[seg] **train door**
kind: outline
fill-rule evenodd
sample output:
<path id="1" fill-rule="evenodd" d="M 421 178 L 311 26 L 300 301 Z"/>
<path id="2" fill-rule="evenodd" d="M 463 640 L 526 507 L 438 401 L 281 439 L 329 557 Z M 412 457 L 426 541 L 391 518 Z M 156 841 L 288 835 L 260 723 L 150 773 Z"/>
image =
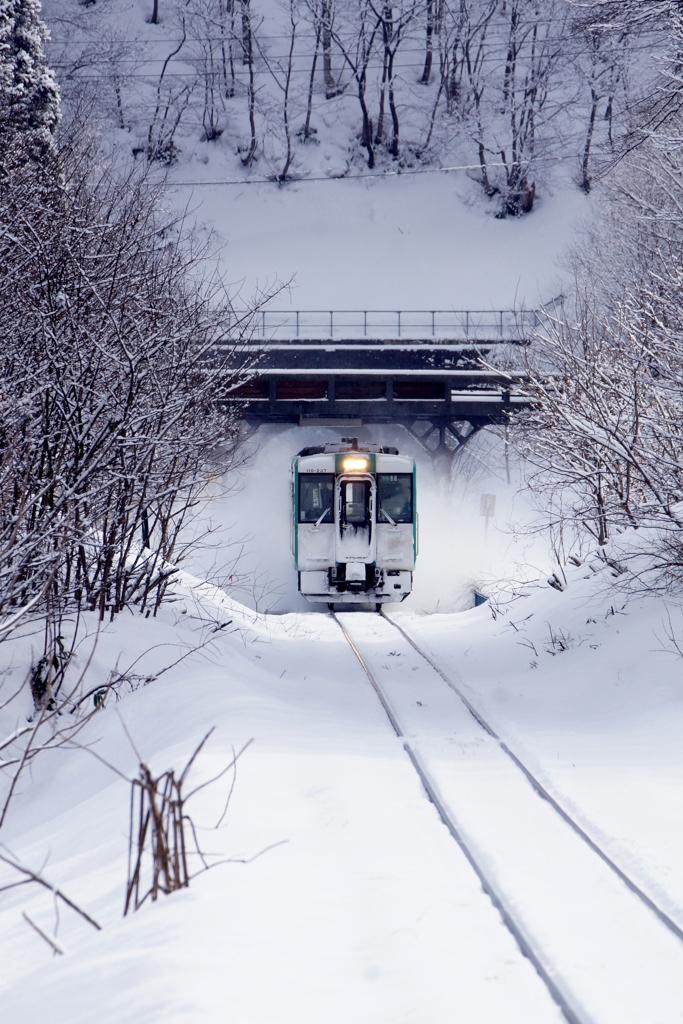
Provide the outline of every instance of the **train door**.
<path id="1" fill-rule="evenodd" d="M 337 477 L 337 490 L 336 499 L 337 513 L 335 555 L 336 563 L 373 563 L 376 559 L 376 532 L 374 526 L 376 499 L 376 485 L 373 477 L 368 474 L 352 474 Z"/>
<path id="2" fill-rule="evenodd" d="M 392 570 L 413 570 L 415 557 L 415 537 L 414 478 L 412 473 L 383 473 L 377 472 L 377 542 L 378 564 Z"/>

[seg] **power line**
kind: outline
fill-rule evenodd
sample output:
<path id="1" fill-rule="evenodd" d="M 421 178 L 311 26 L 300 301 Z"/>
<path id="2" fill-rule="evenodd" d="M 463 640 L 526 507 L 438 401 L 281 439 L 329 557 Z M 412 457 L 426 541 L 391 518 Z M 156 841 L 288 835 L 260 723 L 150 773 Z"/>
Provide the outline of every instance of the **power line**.
<path id="1" fill-rule="evenodd" d="M 411 169 L 401 170 L 387 170 L 376 173 L 363 172 L 351 175 L 347 174 L 332 175 L 310 176 L 303 178 L 289 178 L 282 184 L 296 184 L 314 181 L 352 181 L 371 178 L 378 179 L 390 176 L 411 176 L 423 174 L 438 174 L 471 170 L 482 171 L 481 164 L 473 164 L 434 168 Z M 166 183 L 167 187 L 223 186 L 238 186 L 256 184 L 275 184 L 280 180 L 274 175 L 267 178 L 250 178 L 230 180 L 200 181 L 174 181 L 167 179 Z M 510 166 L 499 162 L 486 164 L 487 169 Z"/>
<path id="2" fill-rule="evenodd" d="M 123 74 L 126 79 L 146 80 L 156 82 L 159 76 L 154 73 L 124 71 Z M 423 61 L 398 64 L 393 65 L 393 78 L 397 77 L 396 73 L 400 71 L 424 67 L 424 59 Z M 72 72 L 72 77 L 76 77 L 80 80 L 89 80 L 96 81 L 101 79 L 102 75 L 89 72 L 88 74 L 79 74 L 77 69 Z M 197 74 L 208 75 L 214 75 L 218 78 L 223 78 L 223 69 L 219 67 L 213 70 L 199 69 L 194 69 Z M 303 74 L 310 77 L 310 68 L 292 68 L 288 72 L 278 67 L 275 72 L 295 74 Z M 163 79 L 174 78 L 186 78 L 190 75 L 189 71 L 167 71 Z M 266 68 L 254 68 L 254 75 L 273 75 L 271 71 Z M 53 70 L 68 70 L 68 68 L 53 64 Z M 381 65 L 377 64 L 373 67 L 378 73 L 382 70 Z M 505 61 L 501 59 L 500 66 L 504 66 Z M 520 82 L 519 88 L 525 88 Z M 434 81 L 438 80 L 434 75 Z M 351 75 L 351 80 L 355 77 Z"/>
<path id="3" fill-rule="evenodd" d="M 144 64 L 163 64 L 168 58 L 163 56 L 142 58 L 138 57 L 116 57 L 110 58 L 105 54 L 93 54 L 93 60 L 98 59 L 104 63 L 127 64 L 139 65 Z M 593 50 L 587 48 L 582 50 L 564 51 L 562 55 L 564 59 L 574 59 L 578 56 L 582 56 L 594 54 Z M 506 63 L 507 57 L 490 54 L 480 58 L 477 64 L 493 62 Z M 420 54 L 424 64 L 425 46 L 408 48 L 401 47 L 401 54 Z M 289 60 L 289 53 L 277 55 L 266 53 L 265 57 L 269 62 Z M 182 56 L 178 55 L 176 59 L 178 63 L 188 63 L 201 59 L 201 55 L 197 56 Z M 65 63 L 58 61 L 51 61 L 50 66 L 55 69 L 68 69 L 73 63 Z M 299 60 L 313 57 L 313 51 L 294 54 Z M 431 51 L 436 62 L 442 55 L 442 51 L 436 50 Z M 516 58 L 522 62 L 528 58 L 524 53 Z M 341 56 L 340 50 L 333 51 L 337 57 Z M 641 47 L 641 50 L 649 52 L 650 47 Z M 452 51 L 450 47 L 446 54 L 450 57 Z M 377 52 L 378 57 L 382 55 L 381 47 Z M 260 59 L 256 55 L 254 63 Z M 320 51 L 317 57 L 320 63 Z M 309 69 L 303 69 L 308 73 Z"/>
<path id="4" fill-rule="evenodd" d="M 199 35 L 195 36 L 185 35 L 184 42 L 203 42 L 227 43 L 233 41 L 241 44 L 244 37 L 242 33 L 230 29 L 223 35 Z M 126 37 L 120 37 L 109 40 L 110 45 L 133 43 L 137 46 L 157 46 L 161 44 L 176 46 L 180 44 L 182 40 L 165 37 L 143 40 Z M 84 36 L 80 38 L 73 36 L 63 39 L 56 39 L 52 37 L 47 41 L 47 45 L 56 45 L 69 46 L 79 42 L 98 44 L 102 44 L 102 36 L 94 37 Z M 570 42 L 579 38 L 575 33 L 561 35 L 540 37 L 536 42 L 543 43 L 557 43 Z M 288 42 L 292 39 L 290 34 L 264 35 L 252 28 L 252 37 L 258 41 L 281 40 Z M 493 46 L 497 43 L 508 45 L 508 37 L 504 35 L 498 38 L 494 34 L 487 36 Z M 316 33 L 298 33 L 294 34 L 297 40 L 316 39 Z M 331 40 L 333 46 L 339 49 L 339 36 L 335 33 Z M 627 49 L 648 49 L 648 44 L 637 47 L 632 44 Z M 664 33 L 653 30 L 652 34 L 658 37 L 664 37 Z M 435 33 L 433 40 L 436 45 L 441 37 Z M 438 52 L 438 45 L 434 46 L 434 53 Z M 585 52 L 595 52 L 591 47 Z M 639 39 L 646 33 L 638 33 Z"/>
<path id="5" fill-rule="evenodd" d="M 53 70 L 65 72 L 71 77 L 86 81 L 98 81 L 102 76 L 114 74 L 121 65 L 163 65 L 169 59 L 164 57 L 136 58 L 117 58 L 109 59 L 104 55 L 95 55 L 88 63 L 83 65 L 85 73 L 73 62 L 56 61 L 50 63 Z M 425 63 L 425 48 L 402 49 L 401 54 L 420 53 L 420 61 L 407 61 L 393 65 L 395 71 L 423 68 Z M 201 74 L 207 74 L 207 68 L 197 69 L 196 65 L 202 61 L 202 55 L 176 56 L 175 64 L 185 65 Z M 492 65 L 501 68 L 507 64 L 507 58 L 495 52 L 478 59 L 477 66 Z M 126 78 L 141 80 L 158 80 L 157 72 L 134 71 L 123 68 L 122 72 Z M 591 49 L 564 52 L 561 59 L 574 61 L 581 57 L 595 55 Z M 273 71 L 258 64 L 266 63 L 256 55 L 252 72 L 258 75 L 272 75 Z M 521 69 L 520 76 L 534 59 L 543 61 L 543 57 L 532 58 L 523 54 L 518 56 L 517 62 Z M 310 64 L 305 67 L 291 67 L 289 74 L 310 76 L 311 69 Z M 266 62 L 289 61 L 289 54 L 274 56 L 266 53 Z M 433 53 L 435 79 L 443 55 L 436 49 Z M 452 58 L 449 50 L 445 55 L 450 68 L 455 69 L 464 62 Z M 166 71 L 164 78 L 187 77 L 188 71 Z M 216 67 L 211 73 L 217 76 L 224 74 L 219 53 L 215 58 Z M 374 70 L 381 70 L 381 61 L 371 61 L 368 66 Z M 298 61 L 305 59 L 312 60 L 313 53 L 297 54 Z M 237 79 L 243 68 L 238 56 L 235 69 Z M 337 74 L 350 71 L 343 59 Z M 288 70 L 278 65 L 275 70 L 285 74 Z M 644 46 L 639 49 L 644 52 L 650 52 L 650 48 Z M 101 67 L 100 71 L 92 71 L 95 66 Z M 322 75 L 322 67 L 317 70 Z"/>
<path id="6" fill-rule="evenodd" d="M 68 72 L 72 77 L 77 77 L 81 80 L 97 80 L 107 73 L 111 74 L 116 72 L 116 66 L 125 61 L 113 61 L 111 63 L 102 61 L 102 73 L 93 74 L 90 67 L 87 74 L 80 74 L 78 67 L 74 68 L 73 64 L 51 63 L 53 70 Z M 125 78 L 152 80 L 156 81 L 158 76 L 153 72 L 130 71 L 124 70 Z M 416 62 L 406 62 L 393 65 L 394 71 L 398 71 L 424 67 L 424 55 L 421 60 Z M 479 64 L 486 64 L 504 67 L 507 61 L 504 57 L 495 55 L 480 59 Z M 310 76 L 311 71 L 310 67 L 292 67 L 288 73 Z M 163 77 L 170 78 L 187 77 L 188 72 L 178 71 L 167 71 Z M 192 68 L 199 58 L 178 58 L 177 63 L 186 64 Z M 255 66 L 253 70 L 256 75 L 268 75 L 273 73 L 267 68 Z M 591 51 L 584 51 L 580 53 L 564 54 L 565 59 L 575 60 L 579 56 L 585 55 Z M 155 58 L 148 61 L 131 61 L 131 63 L 164 63 L 164 58 Z M 381 70 L 381 63 L 374 62 L 368 66 L 377 71 Z M 218 76 L 223 74 L 222 67 L 217 67 L 212 73 Z M 438 71 L 438 54 L 435 54 L 435 71 Z M 521 58 L 518 62 L 525 71 L 525 61 Z M 271 62 L 280 59 L 288 59 L 288 57 L 280 58 L 268 57 Z M 346 65 L 342 65 L 341 71 L 347 71 Z M 284 69 L 278 66 L 277 70 L 286 73 Z M 457 62 L 453 62 L 450 67 L 457 67 Z M 206 73 L 206 69 L 201 69 L 200 73 Z M 317 69 L 322 75 L 322 68 Z"/>
<path id="7" fill-rule="evenodd" d="M 204 44 L 209 43 L 218 45 L 236 43 L 240 51 L 244 48 L 240 37 L 213 38 L 203 37 L 185 41 Z M 163 56 L 155 57 L 122 57 L 114 58 L 119 63 L 160 63 L 168 58 Z M 600 51 L 596 51 L 589 46 L 577 49 L 566 49 L 561 56 L 571 58 L 579 55 L 607 55 Z M 400 46 L 400 53 L 426 53 L 426 48 L 423 44 L 410 47 Z M 629 46 L 628 53 L 651 52 L 653 48 L 649 45 Z M 431 50 L 433 57 L 437 58 L 443 53 L 453 53 L 453 46 L 449 45 L 441 50 L 436 46 Z M 265 56 L 270 60 L 285 60 L 289 58 L 288 53 L 274 55 L 266 51 Z M 542 40 L 553 45 L 571 41 L 562 38 Z M 477 63 L 493 59 L 501 59 L 493 54 L 488 54 L 479 58 Z M 342 56 L 343 50 L 336 43 L 332 51 L 335 56 Z M 314 53 L 312 49 L 303 53 L 299 52 L 295 56 L 302 57 L 312 57 Z M 167 45 L 173 45 L 178 46 L 180 41 L 166 40 Z M 517 59 L 524 58 L 526 52 L 522 51 L 516 54 Z M 381 43 L 377 48 L 378 53 L 383 52 Z M 104 52 L 100 51 L 95 56 L 102 56 Z M 489 49 L 494 50 L 497 48 L 493 45 Z M 501 45 L 505 44 L 506 40 L 501 40 Z M 126 40 L 122 42 L 135 42 L 132 40 Z M 319 59 L 322 51 L 318 50 Z M 179 56 L 179 60 L 186 59 Z"/>

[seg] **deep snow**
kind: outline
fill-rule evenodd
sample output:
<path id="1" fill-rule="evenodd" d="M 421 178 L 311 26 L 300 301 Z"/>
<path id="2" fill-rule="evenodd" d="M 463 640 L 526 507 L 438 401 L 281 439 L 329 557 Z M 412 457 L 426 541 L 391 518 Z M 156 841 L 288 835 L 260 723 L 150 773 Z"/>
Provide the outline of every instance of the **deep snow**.
<path id="1" fill-rule="evenodd" d="M 207 165 L 184 164 L 169 174 L 169 197 L 176 206 L 187 205 L 199 223 L 210 224 L 222 246 L 219 266 L 227 281 L 240 288 L 245 300 L 257 291 L 270 291 L 278 282 L 290 286 L 274 298 L 274 308 L 423 310 L 535 308 L 559 295 L 569 281 L 559 259 L 574 238 L 577 225 L 590 214 L 588 200 L 569 180 L 569 168 L 560 168 L 529 218 L 496 220 L 493 206 L 464 172 L 294 183 L 280 189 L 273 185 L 235 185 L 173 188 L 173 181 L 214 181 L 225 175 L 225 168 L 213 169 L 218 158 L 212 157 Z"/>
<path id="2" fill-rule="evenodd" d="M 90 672 L 95 685 L 119 655 L 122 668 L 152 646 L 135 668 L 140 675 L 169 662 L 218 623 L 231 621 L 204 649 L 97 715 L 83 738 L 130 775 L 136 761 L 122 730 L 119 714 L 156 771 L 182 764 L 208 726 L 218 730 L 197 768 L 197 779 L 209 777 L 246 739 L 255 738 L 241 762 L 225 828 L 201 833 L 204 849 L 241 859 L 286 839 L 250 864 L 228 863 L 202 876 L 187 890 L 121 919 L 125 875 L 128 787 L 86 752 L 46 754 L 25 781 L 7 825 L 4 842 L 27 863 L 39 866 L 104 925 L 99 935 L 62 907 L 59 936 L 68 954 L 56 960 L 20 917 L 23 909 L 48 930 L 55 915 L 49 894 L 23 887 L 4 894 L 0 906 L 3 1022 L 33 1024 L 49 1013 L 51 1022 L 100 1021 L 303 1021 L 432 1022 L 556 1021 L 561 1018 L 527 961 L 522 957 L 427 798 L 362 671 L 333 620 L 317 613 L 259 616 L 189 579 L 157 621 L 121 615 L 100 639 Z M 406 627 L 440 659 L 507 741 L 579 817 L 580 821 L 679 923 L 683 923 L 683 896 L 678 868 L 683 850 L 680 804 L 683 662 L 665 645 L 668 623 L 662 603 L 652 598 L 614 605 L 608 567 L 572 569 L 567 592 L 532 586 L 494 620 L 488 605 L 455 615 L 402 615 Z M 656 922 L 618 913 L 587 940 L 583 915 L 549 913 L 543 894 L 557 886 L 558 860 L 520 857 L 526 843 L 543 850 L 551 840 L 543 824 L 549 809 L 527 787 L 531 810 L 541 815 L 539 841 L 512 815 L 509 765 L 485 764 L 460 712 L 444 708 L 439 759 L 460 794 L 454 806 L 505 883 L 540 946 L 566 977 L 567 949 L 586 948 L 586 961 L 572 960 L 596 1022 L 680 1021 L 680 956 Z M 665 957 L 646 958 L 621 988 L 606 984 L 616 951 L 635 947 L 649 929 L 668 950 Z M 214 824 L 224 806 L 225 786 L 204 790 L 192 812 L 199 825 Z M 561 654 L 548 643 L 549 629 L 569 639 Z M 479 778 L 485 800 L 467 794 L 466 780 Z M 577 862 L 594 874 L 594 858 L 581 851 Z M 560 831 L 557 858 L 569 855 Z M 15 648 L 14 677 L 20 672 L 20 645 Z M 608 899 L 599 881 L 595 899 Z"/>
<path id="3" fill-rule="evenodd" d="M 241 763 L 226 829 L 201 835 L 206 849 L 247 857 L 276 841 L 287 841 L 249 865 L 225 865 L 192 884 L 192 888 L 121 922 L 128 788 L 84 753 L 60 766 L 52 756 L 37 767 L 29 798 L 18 801 L 6 842 L 26 861 L 42 861 L 50 848 L 47 872 L 104 923 L 100 936 L 63 911 L 60 935 L 70 953 L 50 966 L 49 952 L 21 920 L 20 907 L 50 928 L 51 899 L 21 890 L 7 895 L 2 908 L 3 960 L 12 982 L 3 991 L 3 1021 L 43 1020 L 46 1004 L 55 1023 L 91 1020 L 95 1003 L 100 1021 L 271 1021 L 444 1021 L 451 1020 L 454 1003 L 467 1018 L 555 1021 L 559 1018 L 527 962 L 521 957 L 458 850 L 437 819 L 336 625 L 323 616 L 251 621 L 249 615 L 224 600 L 218 609 L 207 601 L 200 612 L 241 625 L 239 632 L 217 636 L 210 650 L 98 715 L 88 739 L 100 738 L 97 751 L 129 772 L 135 763 L 118 719 L 118 710 L 155 769 L 179 762 L 208 724 L 218 724 L 218 737 L 199 765 L 203 777 L 223 764 L 231 747 L 254 735 L 255 743 Z M 184 642 L 197 626 L 197 607 L 187 598 L 155 623 L 119 620 L 100 643 L 97 669 L 104 668 L 117 643 L 125 642 L 128 658 L 152 640 Z M 217 818 L 225 798 L 224 789 L 206 790 L 195 819 L 206 824 Z"/>

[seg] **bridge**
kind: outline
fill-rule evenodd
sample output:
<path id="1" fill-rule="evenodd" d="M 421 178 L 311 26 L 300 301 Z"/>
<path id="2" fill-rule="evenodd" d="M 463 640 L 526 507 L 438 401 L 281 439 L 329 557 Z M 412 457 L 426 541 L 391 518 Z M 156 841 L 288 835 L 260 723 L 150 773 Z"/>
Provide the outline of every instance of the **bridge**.
<path id="1" fill-rule="evenodd" d="M 559 298 L 540 311 L 486 310 L 375 311 L 260 310 L 248 338 L 237 342 L 236 355 L 243 372 L 241 382 L 224 395 L 226 400 L 240 402 L 245 420 L 255 423 L 293 423 L 353 428 L 364 424 L 401 423 L 430 450 L 456 450 L 482 426 L 504 422 L 524 400 L 511 389 L 506 371 L 524 372 L 524 347 L 555 311 Z"/>

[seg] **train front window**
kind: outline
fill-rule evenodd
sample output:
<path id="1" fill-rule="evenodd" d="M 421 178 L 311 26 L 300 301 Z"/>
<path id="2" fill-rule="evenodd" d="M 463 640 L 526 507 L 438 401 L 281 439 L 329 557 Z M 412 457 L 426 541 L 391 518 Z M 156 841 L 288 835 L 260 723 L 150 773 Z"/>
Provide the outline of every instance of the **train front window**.
<path id="1" fill-rule="evenodd" d="M 333 523 L 334 474 L 299 474 L 299 505 L 298 514 L 300 523 Z"/>
<path id="2" fill-rule="evenodd" d="M 342 483 L 343 497 L 343 517 L 345 522 L 351 524 L 363 524 L 367 522 L 369 516 L 368 499 L 368 483 L 363 481 L 350 481 Z"/>
<path id="3" fill-rule="evenodd" d="M 413 523 L 413 474 L 397 474 L 377 473 L 378 523 Z"/>

